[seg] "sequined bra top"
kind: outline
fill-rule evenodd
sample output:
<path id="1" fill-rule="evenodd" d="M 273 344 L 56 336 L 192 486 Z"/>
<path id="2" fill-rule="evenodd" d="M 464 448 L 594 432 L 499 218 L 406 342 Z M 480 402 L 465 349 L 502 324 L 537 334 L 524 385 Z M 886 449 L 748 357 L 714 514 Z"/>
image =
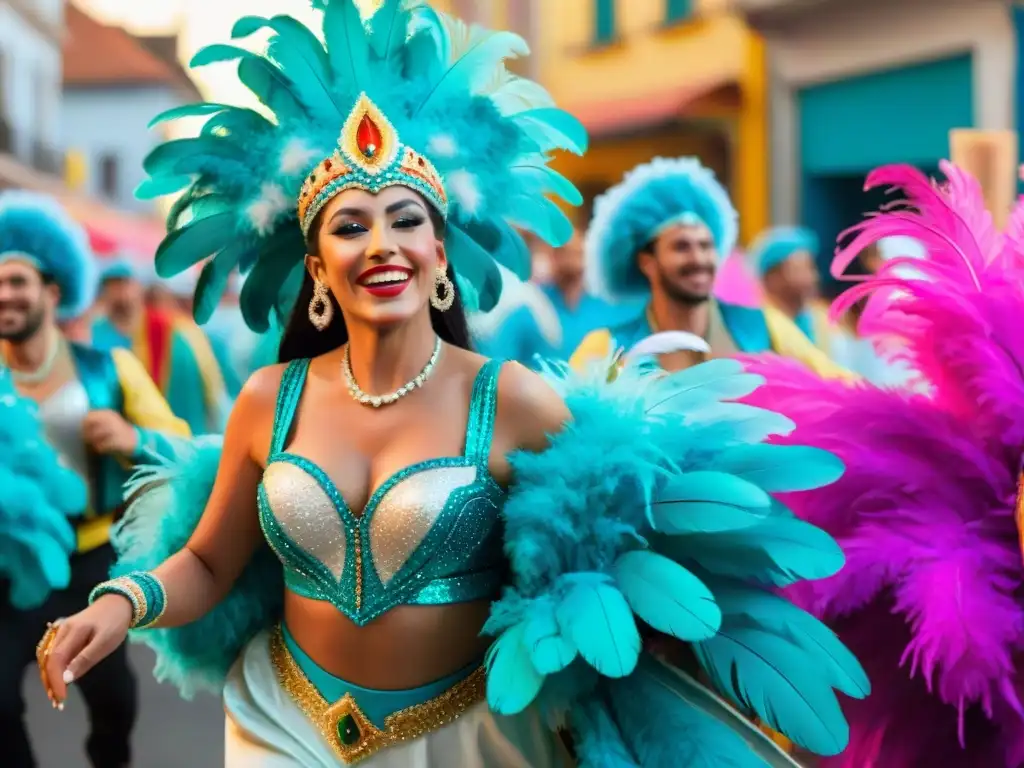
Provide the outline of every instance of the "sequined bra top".
<path id="1" fill-rule="evenodd" d="M 259 518 L 264 535 L 284 566 L 286 588 L 301 596 L 329 602 L 354 622 L 363 626 L 398 605 L 440 605 L 497 597 L 505 571 L 499 511 L 506 495 L 487 469 L 496 407 L 499 361 L 487 361 L 477 375 L 473 388 L 463 456 L 429 459 L 396 472 L 374 491 L 361 515 L 353 512 L 327 474 L 312 461 L 284 450 L 308 373 L 309 360 L 298 360 L 285 369 L 277 402 L 270 453 L 258 493 Z"/>

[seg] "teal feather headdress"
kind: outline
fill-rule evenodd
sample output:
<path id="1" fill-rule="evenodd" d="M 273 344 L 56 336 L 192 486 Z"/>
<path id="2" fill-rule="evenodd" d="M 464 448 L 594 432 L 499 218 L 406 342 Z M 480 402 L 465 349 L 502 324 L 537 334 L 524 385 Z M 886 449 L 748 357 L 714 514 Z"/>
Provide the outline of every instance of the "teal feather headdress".
<path id="1" fill-rule="evenodd" d="M 483 311 L 495 305 L 501 282 L 495 260 L 525 278 L 530 273 L 529 253 L 513 226 L 524 228 L 557 245 L 569 239 L 572 224 L 547 195 L 556 194 L 574 206 L 582 201 L 574 185 L 547 166 L 551 152 L 560 149 L 583 153 L 587 135 L 578 121 L 556 107 L 538 84 L 509 74 L 502 61 L 528 53 L 526 43 L 516 34 L 471 28 L 420 3 L 403 0 L 378 0 L 366 19 L 354 0 L 314 1 L 323 12 L 323 41 L 290 16 L 242 18 L 234 27 L 233 37 L 242 38 L 267 28 L 271 33 L 265 53 L 257 54 L 233 45 L 211 45 L 196 53 L 191 66 L 237 60 L 239 79 L 272 114 L 224 104 L 204 103 L 169 110 L 153 121 L 200 116 L 209 118 L 198 137 L 164 142 L 143 163 L 149 177 L 137 192 L 145 198 L 185 191 L 170 213 L 167 236 L 155 257 L 159 275 L 171 276 L 209 258 L 196 287 L 196 317 L 207 320 L 234 269 L 251 270 L 239 301 L 246 321 L 255 331 L 266 330 L 271 312 L 286 315 L 297 292 L 281 288 L 299 284 L 305 247 L 299 220 L 300 196 L 304 214 L 325 202 L 318 190 L 330 184 L 329 196 L 353 184 L 375 191 L 397 175 L 447 216 L 446 252 L 460 277 L 474 286 Z M 404 164 L 408 148 L 415 148 L 414 167 Z M 348 173 L 337 176 L 336 160 L 346 164 Z M 443 186 L 432 184 L 431 166 Z M 423 159 L 423 175 L 414 172 Z M 361 119 L 369 113 L 372 127 Z"/>
<path id="2" fill-rule="evenodd" d="M 748 258 L 761 277 L 774 268 L 780 265 L 798 252 L 808 252 L 812 257 L 817 255 L 819 243 L 817 236 L 813 231 L 800 227 L 774 227 L 761 234 L 749 250 Z"/>
<path id="3" fill-rule="evenodd" d="M 0 193 L 0 262 L 14 257 L 25 260 L 57 284 L 61 293 L 58 312 L 61 319 L 73 319 L 86 310 L 93 302 L 96 284 L 96 264 L 84 229 L 68 215 L 56 201 L 48 196 L 20 190 L 11 190 Z"/>
<path id="4" fill-rule="evenodd" d="M 676 224 L 702 224 L 710 230 L 720 256 L 729 255 L 737 240 L 738 217 L 727 192 L 716 179 L 714 173 L 693 157 L 671 158 L 657 157 L 627 173 L 623 180 L 595 200 L 593 218 L 585 239 L 588 282 L 593 293 L 615 299 L 643 298 L 649 294 L 650 285 L 637 266 L 637 254 L 667 227 Z"/>

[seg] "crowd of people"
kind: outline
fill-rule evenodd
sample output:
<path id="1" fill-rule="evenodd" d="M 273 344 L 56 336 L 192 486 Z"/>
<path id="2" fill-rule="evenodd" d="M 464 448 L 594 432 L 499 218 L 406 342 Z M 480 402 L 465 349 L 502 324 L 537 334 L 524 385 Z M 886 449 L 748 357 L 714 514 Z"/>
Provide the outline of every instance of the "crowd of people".
<path id="1" fill-rule="evenodd" d="M 1024 301 L 1024 207 L 997 232 L 976 181 L 947 163 L 942 184 L 906 167 L 877 170 L 867 184 L 901 188 L 904 199 L 843 234 L 829 271 L 845 289 L 829 310 L 821 298 L 822 243 L 801 227 L 774 228 L 740 250 L 737 215 L 723 184 L 695 158 L 652 158 L 595 200 L 592 219 L 575 227 L 566 213 L 581 197 L 549 164 L 556 151 L 586 152 L 586 132 L 536 84 L 510 74 L 501 62 L 524 52 L 518 36 L 469 29 L 424 5 L 381 0 L 370 7 L 331 0 L 318 37 L 288 17 L 244 19 L 235 35 L 271 30 L 264 55 L 220 45 L 200 51 L 196 63 L 240 59 L 239 76 L 273 115 L 219 103 L 174 110 L 163 118 L 206 116 L 200 136 L 155 150 L 148 189 L 181 194 L 154 262 L 95 259 L 80 227 L 45 196 L 0 193 L 0 606 L 0 750 L 13 768 L 33 766 L 20 683 L 32 661 L 56 710 L 77 685 L 91 713 L 87 755 L 96 768 L 146 765 L 129 747 L 138 701 L 124 646 L 130 633 L 157 652 L 157 673 L 187 695 L 204 688 L 223 695 L 227 767 L 491 768 L 820 765 L 835 768 L 1024 766 L 1024 715 L 1015 668 L 1024 630 L 1021 565 L 1024 352 L 1015 329 Z"/>

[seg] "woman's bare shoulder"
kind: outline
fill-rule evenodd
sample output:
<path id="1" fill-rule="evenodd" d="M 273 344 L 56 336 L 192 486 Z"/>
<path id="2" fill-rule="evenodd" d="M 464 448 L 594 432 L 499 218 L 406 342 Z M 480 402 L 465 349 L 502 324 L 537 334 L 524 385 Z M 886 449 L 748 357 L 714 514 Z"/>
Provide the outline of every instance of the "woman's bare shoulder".
<path id="1" fill-rule="evenodd" d="M 502 365 L 498 385 L 496 431 L 509 436 L 512 449 L 539 451 L 547 447 L 551 435 L 559 432 L 570 418 L 570 412 L 559 394 L 537 373 L 516 362 L 509 362 Z"/>
<path id="2" fill-rule="evenodd" d="M 284 362 L 257 369 L 251 374 L 241 389 L 235 401 L 235 410 L 241 409 L 247 412 L 254 413 L 265 411 L 273 412 L 284 372 L 288 366 Z"/>

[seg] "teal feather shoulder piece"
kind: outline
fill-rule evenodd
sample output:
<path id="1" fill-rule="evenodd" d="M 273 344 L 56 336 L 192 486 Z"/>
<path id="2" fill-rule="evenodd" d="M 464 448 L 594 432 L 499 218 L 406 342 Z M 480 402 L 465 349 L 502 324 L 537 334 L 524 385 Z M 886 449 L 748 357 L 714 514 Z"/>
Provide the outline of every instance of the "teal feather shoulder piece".
<path id="1" fill-rule="evenodd" d="M 16 394 L 8 369 L 0 367 L 0 512 L 0 574 L 10 582 L 10 602 L 17 609 L 25 610 L 41 606 L 52 591 L 67 588 L 70 578 L 69 556 L 76 550 L 76 536 L 69 519 L 85 512 L 88 496 L 85 481 L 62 463 L 57 453 L 46 440 L 41 428 L 35 403 Z"/>
<path id="2" fill-rule="evenodd" d="M 174 683 L 186 698 L 201 689 L 220 694 L 228 671 L 251 638 L 280 619 L 284 590 L 282 568 L 266 545 L 260 547 L 226 598 L 200 619 L 183 627 L 134 631 L 131 639 L 147 644 L 157 653 L 156 678 Z M 113 576 L 137 570 L 152 570 L 183 548 L 198 524 L 214 485 L 221 453 L 222 437 L 206 436 L 189 441 L 174 441 L 172 455 L 153 457 L 155 465 L 139 466 L 125 490 L 130 506 L 112 532 L 111 541 L 119 557 Z"/>
<path id="3" fill-rule="evenodd" d="M 240 41 L 260 32 L 269 38 L 263 49 L 216 43 L 197 52 L 192 67 L 229 62 L 236 65 L 238 80 L 261 102 L 261 112 L 217 102 L 170 109 L 152 122 L 200 117 L 207 121 L 198 136 L 166 142 L 152 151 L 143 164 L 149 176 L 136 194 L 149 197 L 182 192 L 167 221 L 169 233 L 156 254 L 157 272 L 165 278 L 205 261 L 196 296 L 197 319 L 204 323 L 235 269 L 250 272 L 240 299 L 246 322 L 256 331 L 266 330 L 269 315 L 286 316 L 295 297 L 279 289 L 303 269 L 305 250 L 298 205 L 307 183 L 317 200 L 354 184 L 334 175 L 350 136 L 347 121 L 368 98 L 381 125 L 438 172 L 447 202 L 446 252 L 458 275 L 472 285 L 481 309 L 488 310 L 496 303 L 501 283 L 497 263 L 526 279 L 530 268 L 529 253 L 516 228 L 527 230 L 558 246 L 572 236 L 571 222 L 549 197 L 579 205 L 583 198 L 570 182 L 548 166 L 551 155 L 560 149 L 582 154 L 588 142 L 584 128 L 574 117 L 555 107 L 548 93 L 534 82 L 511 74 L 502 62 L 528 54 L 526 42 L 517 35 L 468 26 L 417 1 L 404 0 L 313 2 L 323 17 L 319 36 L 289 16 L 245 17 L 236 23 L 231 36 Z M 415 167 L 401 182 L 426 194 L 436 191 Z M 387 173 L 366 175 L 364 187 L 376 191 L 393 169 L 389 164 Z M 387 139 L 380 148 L 371 141 L 365 157 L 386 156 Z"/>
<path id="4" fill-rule="evenodd" d="M 513 714 L 536 702 L 551 716 L 569 719 L 583 750 L 620 752 L 639 766 L 679 765 L 679 755 L 692 755 L 685 765 L 773 765 L 786 758 L 717 696 L 689 677 L 651 663 L 643 641 L 660 633 L 687 645 L 716 690 L 746 716 L 757 717 L 798 744 L 820 754 L 839 754 L 848 740 L 848 728 L 834 691 L 865 697 L 870 685 L 858 662 L 827 627 L 773 593 L 776 587 L 835 574 L 844 564 L 842 552 L 829 535 L 794 518 L 771 494 L 828 486 L 844 469 L 832 454 L 811 448 L 773 446 L 765 440 L 793 429 L 790 421 L 774 413 L 735 402 L 763 383 L 732 360 L 718 360 L 669 375 L 642 361 L 629 364 L 610 382 L 611 359 L 580 376 L 563 367 L 546 371 L 572 411 L 572 420 L 540 454 L 520 453 L 511 458 L 516 480 L 506 504 L 506 549 L 512 569 L 512 585 L 493 609 L 486 631 L 498 637 L 487 658 L 489 704 L 500 713 Z M 629 708 L 643 708 L 643 723 Z"/>

